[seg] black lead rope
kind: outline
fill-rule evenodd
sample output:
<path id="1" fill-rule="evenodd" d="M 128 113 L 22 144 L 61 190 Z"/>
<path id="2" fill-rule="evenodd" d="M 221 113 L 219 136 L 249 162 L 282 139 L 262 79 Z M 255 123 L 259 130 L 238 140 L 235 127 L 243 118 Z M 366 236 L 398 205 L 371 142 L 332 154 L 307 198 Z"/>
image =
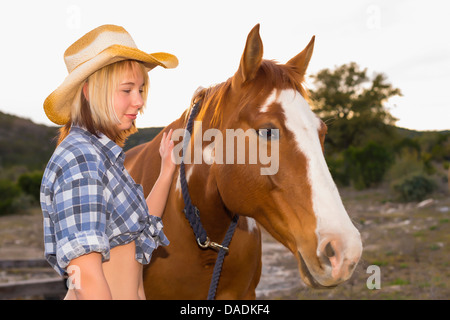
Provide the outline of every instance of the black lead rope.
<path id="1" fill-rule="evenodd" d="M 223 241 L 221 245 L 217 243 L 210 241 L 200 219 L 200 213 L 197 207 L 193 205 L 190 197 L 186 179 L 184 159 L 185 152 L 190 140 L 190 136 L 192 133 L 194 119 L 198 113 L 200 103 L 198 102 L 193 106 L 186 128 L 186 130 L 183 141 L 182 160 L 180 164 L 180 181 L 182 192 L 182 194 L 185 205 L 184 213 L 194 232 L 198 244 L 202 249 L 211 248 L 218 251 L 218 256 L 214 267 L 213 274 L 209 290 L 207 299 L 211 300 L 215 299 L 218 283 L 220 276 L 225 255 L 229 251 L 228 248 L 235 230 L 239 217 L 238 215 L 234 215 Z"/>

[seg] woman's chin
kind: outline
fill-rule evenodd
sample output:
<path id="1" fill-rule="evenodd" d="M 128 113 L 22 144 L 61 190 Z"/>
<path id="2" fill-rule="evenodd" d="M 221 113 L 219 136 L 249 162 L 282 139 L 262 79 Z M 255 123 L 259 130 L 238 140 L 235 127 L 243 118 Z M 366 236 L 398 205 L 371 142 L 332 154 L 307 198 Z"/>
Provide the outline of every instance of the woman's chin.
<path id="1" fill-rule="evenodd" d="M 123 121 L 119 124 L 118 125 L 118 129 L 121 131 L 123 131 L 131 129 L 133 124 L 133 121 L 127 120 L 129 121 Z"/>

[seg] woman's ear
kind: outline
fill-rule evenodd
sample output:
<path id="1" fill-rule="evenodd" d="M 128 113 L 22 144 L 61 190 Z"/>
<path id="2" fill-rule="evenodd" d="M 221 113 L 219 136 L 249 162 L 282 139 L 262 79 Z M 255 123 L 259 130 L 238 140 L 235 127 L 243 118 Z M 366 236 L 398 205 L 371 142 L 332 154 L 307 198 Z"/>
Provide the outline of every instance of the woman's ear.
<path id="1" fill-rule="evenodd" d="M 83 86 L 83 93 L 86 100 L 87 101 L 89 101 L 89 91 L 88 82 L 86 81 Z"/>

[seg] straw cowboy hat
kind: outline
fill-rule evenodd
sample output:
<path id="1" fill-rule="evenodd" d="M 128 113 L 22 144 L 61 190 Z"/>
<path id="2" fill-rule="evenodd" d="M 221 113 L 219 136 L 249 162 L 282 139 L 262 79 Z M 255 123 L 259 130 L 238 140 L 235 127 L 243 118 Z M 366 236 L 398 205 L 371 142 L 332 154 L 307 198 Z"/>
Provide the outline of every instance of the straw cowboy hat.
<path id="1" fill-rule="evenodd" d="M 157 66 L 161 66 L 165 68 L 175 68 L 178 64 L 177 58 L 173 55 L 163 52 L 148 54 L 138 49 L 128 32 L 123 27 L 112 25 L 103 25 L 89 32 L 74 43 L 65 51 L 64 56 L 65 63 L 69 74 L 58 88 L 47 97 L 44 103 L 44 110 L 48 118 L 53 122 L 59 125 L 65 125 L 70 119 L 70 111 L 77 92 L 80 87 L 89 76 L 103 67 L 116 62 L 130 59 L 142 62 L 149 71 Z"/>

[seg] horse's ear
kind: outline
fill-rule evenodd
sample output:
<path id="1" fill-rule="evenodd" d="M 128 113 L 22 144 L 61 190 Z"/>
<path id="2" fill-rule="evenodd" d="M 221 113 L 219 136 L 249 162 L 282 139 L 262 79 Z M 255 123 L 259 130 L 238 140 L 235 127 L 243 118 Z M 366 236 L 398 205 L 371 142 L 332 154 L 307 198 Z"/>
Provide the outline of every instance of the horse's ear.
<path id="1" fill-rule="evenodd" d="M 243 54 L 241 58 L 240 65 L 238 71 L 236 75 L 239 79 L 242 84 L 247 81 L 254 79 L 262 61 L 263 51 L 263 44 L 259 32 L 260 26 L 258 23 L 250 32 L 247 38 L 246 45 Z"/>
<path id="2" fill-rule="evenodd" d="M 307 68 L 313 52 L 314 44 L 315 40 L 315 36 L 313 36 L 308 44 L 303 51 L 287 62 L 287 64 L 296 68 L 298 73 L 303 77 L 306 72 Z"/>

